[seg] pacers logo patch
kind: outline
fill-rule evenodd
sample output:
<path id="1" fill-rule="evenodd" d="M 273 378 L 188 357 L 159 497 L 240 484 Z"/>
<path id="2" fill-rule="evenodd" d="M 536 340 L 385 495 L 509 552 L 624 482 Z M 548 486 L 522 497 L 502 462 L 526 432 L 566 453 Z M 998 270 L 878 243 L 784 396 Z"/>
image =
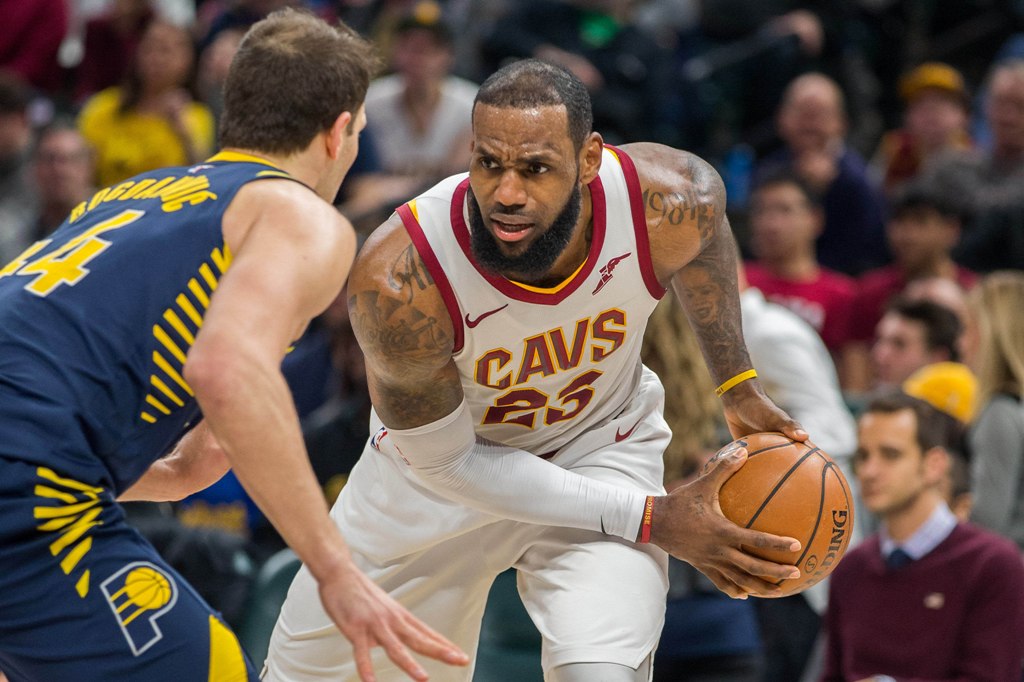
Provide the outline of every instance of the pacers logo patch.
<path id="1" fill-rule="evenodd" d="M 163 637 L 157 621 L 164 614 L 171 610 L 176 602 L 178 590 L 173 578 L 162 569 L 148 562 L 132 562 L 102 582 L 101 588 L 135 656 L 139 656 Z"/>

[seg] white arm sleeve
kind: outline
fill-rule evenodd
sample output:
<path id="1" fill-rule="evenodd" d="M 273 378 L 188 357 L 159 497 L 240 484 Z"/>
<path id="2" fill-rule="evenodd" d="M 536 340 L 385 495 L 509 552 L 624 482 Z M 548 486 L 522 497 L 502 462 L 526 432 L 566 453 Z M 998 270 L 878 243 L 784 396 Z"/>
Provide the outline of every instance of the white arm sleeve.
<path id="1" fill-rule="evenodd" d="M 467 404 L 464 400 L 455 411 L 439 420 L 413 429 L 399 430 L 388 428 L 388 435 L 425 486 L 444 497 L 492 514 L 514 520 L 538 524 L 594 530 L 621 537 L 630 541 L 636 541 L 647 496 L 641 491 L 597 481 L 567 470 L 523 450 L 478 440 Z"/>

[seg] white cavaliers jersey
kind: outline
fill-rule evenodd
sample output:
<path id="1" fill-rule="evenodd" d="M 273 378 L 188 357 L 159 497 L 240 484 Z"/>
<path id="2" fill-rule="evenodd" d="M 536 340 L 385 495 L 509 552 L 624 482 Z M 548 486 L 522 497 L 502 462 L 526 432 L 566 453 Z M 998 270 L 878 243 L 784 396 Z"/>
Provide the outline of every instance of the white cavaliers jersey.
<path id="1" fill-rule="evenodd" d="M 478 436 L 540 455 L 548 455 L 578 436 L 618 415 L 637 391 L 641 375 L 640 349 L 648 318 L 665 291 L 654 275 L 639 181 L 632 160 L 621 150 L 605 147 L 600 174 L 589 186 L 592 203 L 592 235 L 589 255 L 576 273 L 555 288 L 541 288 L 520 284 L 482 270 L 473 260 L 465 202 L 469 182 L 467 173 L 449 178 L 398 209 L 407 231 L 442 295 L 455 329 L 454 357 Z"/>

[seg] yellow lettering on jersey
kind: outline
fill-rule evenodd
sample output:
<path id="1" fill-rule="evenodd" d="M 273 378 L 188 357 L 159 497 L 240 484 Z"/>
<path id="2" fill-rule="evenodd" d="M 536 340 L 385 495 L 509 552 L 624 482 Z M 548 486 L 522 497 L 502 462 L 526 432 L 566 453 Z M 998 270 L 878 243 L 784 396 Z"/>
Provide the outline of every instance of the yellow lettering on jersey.
<path id="1" fill-rule="evenodd" d="M 143 412 L 139 415 L 143 420 L 149 423 L 154 423 L 158 420 L 147 412 Z"/>
<path id="2" fill-rule="evenodd" d="M 111 242 L 99 238 L 100 234 L 120 228 L 135 222 L 144 215 L 143 211 L 127 210 L 87 230 L 47 255 L 24 265 L 12 273 L 0 273 L 0 274 L 37 275 L 34 279 L 26 285 L 25 289 L 41 297 L 45 297 L 62 284 L 74 285 L 90 272 L 83 266 L 111 246 Z"/>
<path id="3" fill-rule="evenodd" d="M 0 277 L 2 277 L 13 274 L 19 270 L 34 254 L 48 245 L 52 240 L 47 239 L 35 243 L 31 245 L 11 262 L 7 264 L 4 268 L 0 269 Z"/>
<path id="4" fill-rule="evenodd" d="M 123 194 L 135 184 L 133 181 L 127 181 L 118 185 L 109 191 L 103 201 L 108 202 L 121 198 Z"/>
<path id="5" fill-rule="evenodd" d="M 88 205 L 87 210 L 91 210 L 95 208 L 106 196 L 110 192 L 109 188 L 104 188 L 93 195 Z"/>
<path id="6" fill-rule="evenodd" d="M 157 182 L 155 179 L 145 179 L 137 182 L 118 198 L 122 201 L 137 198 L 144 192 Z"/>
<path id="7" fill-rule="evenodd" d="M 131 193 L 135 196 L 131 198 L 144 199 L 148 199 L 158 197 L 163 189 L 167 187 L 177 179 L 173 175 L 159 180 L 140 191 Z M 141 184 L 149 181 L 142 181 Z"/>
<path id="8" fill-rule="evenodd" d="M 87 203 L 83 201 L 73 208 L 70 213 L 69 220 L 70 223 L 73 223 L 79 219 L 85 212 L 87 205 Z"/>
<path id="9" fill-rule="evenodd" d="M 163 212 L 174 212 L 179 210 L 186 204 L 195 205 L 211 199 L 215 200 L 217 195 L 208 191 L 209 181 L 206 176 L 201 175 L 181 178 L 160 192 Z"/>

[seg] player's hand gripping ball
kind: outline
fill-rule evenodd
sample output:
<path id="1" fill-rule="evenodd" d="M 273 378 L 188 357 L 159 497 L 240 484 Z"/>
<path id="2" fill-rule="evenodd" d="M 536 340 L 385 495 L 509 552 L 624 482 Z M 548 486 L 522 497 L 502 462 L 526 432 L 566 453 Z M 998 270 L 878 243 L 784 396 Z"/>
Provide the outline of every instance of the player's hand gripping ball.
<path id="1" fill-rule="evenodd" d="M 739 526 L 799 540 L 802 548 L 796 552 L 784 552 L 746 547 L 749 553 L 777 563 L 796 565 L 801 571 L 800 578 L 780 581 L 781 596 L 795 594 L 817 583 L 831 573 L 848 548 L 853 528 L 854 510 L 849 486 L 839 467 L 826 453 L 809 441 L 794 441 L 780 433 L 755 433 L 733 441 L 716 453 L 715 458 L 740 447 L 747 448 L 748 460 L 720 487 L 719 502 L 724 515 Z"/>

